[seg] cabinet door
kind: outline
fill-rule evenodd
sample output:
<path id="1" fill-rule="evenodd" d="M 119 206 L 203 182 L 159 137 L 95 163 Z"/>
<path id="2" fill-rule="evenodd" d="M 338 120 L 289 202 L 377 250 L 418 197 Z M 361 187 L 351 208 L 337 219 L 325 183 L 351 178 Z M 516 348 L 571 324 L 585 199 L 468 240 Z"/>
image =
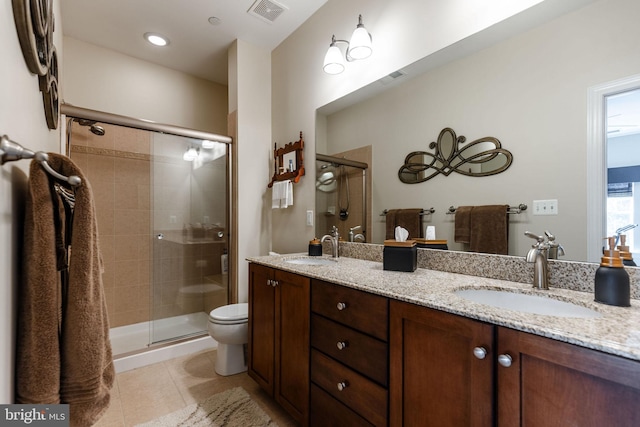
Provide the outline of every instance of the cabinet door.
<path id="1" fill-rule="evenodd" d="M 474 320 L 398 301 L 390 301 L 390 426 L 437 426 L 441 427 L 478 426 L 493 426 L 493 383 L 494 361 L 492 353 L 494 327 Z M 486 356 L 481 360 L 473 354 L 475 348 L 486 350 Z"/>
<path id="2" fill-rule="evenodd" d="M 274 392 L 275 332 L 275 299 L 276 289 L 272 280 L 273 270 L 257 264 L 249 264 L 249 294 L 248 373 L 266 392 L 273 396 Z"/>
<path id="3" fill-rule="evenodd" d="M 498 354 L 511 357 L 511 366 L 498 366 L 498 426 L 550 427 L 579 426 L 640 426 L 640 363 L 619 357 L 537 336 L 504 328 L 498 328 Z"/>
<path id="4" fill-rule="evenodd" d="M 282 271 L 276 269 L 275 278 L 277 283 L 276 290 L 276 347 L 275 351 L 276 365 L 275 398 L 300 424 L 306 424 L 308 419 L 309 397 L 309 389 L 310 313 L 310 279 L 302 276 Z"/>

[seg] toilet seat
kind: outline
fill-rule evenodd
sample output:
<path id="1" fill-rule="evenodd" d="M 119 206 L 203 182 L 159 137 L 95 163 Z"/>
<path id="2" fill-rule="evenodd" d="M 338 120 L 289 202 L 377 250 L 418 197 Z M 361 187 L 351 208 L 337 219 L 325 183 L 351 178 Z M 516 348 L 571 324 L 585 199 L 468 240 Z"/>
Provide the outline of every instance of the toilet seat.
<path id="1" fill-rule="evenodd" d="M 246 323 L 248 320 L 248 303 L 239 303 L 237 304 L 232 304 L 216 308 L 210 312 L 209 317 L 210 322 L 218 324 L 235 324 Z"/>

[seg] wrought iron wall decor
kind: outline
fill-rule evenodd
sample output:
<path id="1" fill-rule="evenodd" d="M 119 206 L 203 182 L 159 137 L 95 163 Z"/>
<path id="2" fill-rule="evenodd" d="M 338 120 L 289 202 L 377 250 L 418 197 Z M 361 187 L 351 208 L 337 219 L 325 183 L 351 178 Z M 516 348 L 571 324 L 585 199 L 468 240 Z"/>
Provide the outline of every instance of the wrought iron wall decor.
<path id="1" fill-rule="evenodd" d="M 398 172 L 399 179 L 404 183 L 413 184 L 424 182 L 439 174 L 447 176 L 454 172 L 469 176 L 481 177 L 497 174 L 504 171 L 511 165 L 513 158 L 512 153 L 502 147 L 500 141 L 493 137 L 483 137 L 462 146 L 466 141 L 465 136 L 457 136 L 452 128 L 444 128 L 439 134 L 437 142 L 431 142 L 428 147 L 435 152 L 417 151 L 409 153 L 405 158 L 404 163 Z"/>
<path id="2" fill-rule="evenodd" d="M 52 0 L 12 0 L 14 18 L 21 47 L 28 69 L 39 77 L 39 88 L 42 93 L 46 120 L 49 130 L 58 128 L 59 112 L 58 73 L 58 61 L 56 49 L 53 42 L 54 18 Z"/>

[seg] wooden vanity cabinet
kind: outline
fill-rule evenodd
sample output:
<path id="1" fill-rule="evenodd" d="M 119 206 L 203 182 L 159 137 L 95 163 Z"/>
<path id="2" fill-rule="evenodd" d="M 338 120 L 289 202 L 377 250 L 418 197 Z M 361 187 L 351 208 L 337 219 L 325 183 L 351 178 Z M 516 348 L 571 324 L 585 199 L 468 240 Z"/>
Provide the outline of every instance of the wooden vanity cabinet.
<path id="1" fill-rule="evenodd" d="M 517 426 L 534 427 L 595 426 L 640 426 L 640 362 L 635 361 L 538 336 L 399 301 L 390 301 L 390 426 Z"/>
<path id="2" fill-rule="evenodd" d="M 249 264 L 249 311 L 248 374 L 294 418 L 302 425 L 307 425 L 309 414 L 309 405 L 310 299 L 310 278 L 256 264 Z"/>
<path id="3" fill-rule="evenodd" d="M 493 326 L 467 318 L 411 304 L 392 300 L 390 306 L 390 426 L 437 426 L 441 427 L 480 426 L 492 426 L 494 422 L 493 406 L 494 376 L 494 363 L 492 359 L 494 336 Z"/>
<path id="4" fill-rule="evenodd" d="M 610 426 L 623 427 L 640 426 L 640 362 L 635 361 L 534 335 L 499 327 L 497 338 L 499 356 L 509 356 L 510 360 L 499 360 L 497 368 L 497 408 L 498 426 L 542 426 L 546 427 L 583 426 Z"/>
<path id="5" fill-rule="evenodd" d="M 311 317 L 311 379 L 310 426 L 388 426 L 388 365 L 389 357 L 388 334 L 389 302 L 387 298 L 318 280 L 312 280 Z"/>

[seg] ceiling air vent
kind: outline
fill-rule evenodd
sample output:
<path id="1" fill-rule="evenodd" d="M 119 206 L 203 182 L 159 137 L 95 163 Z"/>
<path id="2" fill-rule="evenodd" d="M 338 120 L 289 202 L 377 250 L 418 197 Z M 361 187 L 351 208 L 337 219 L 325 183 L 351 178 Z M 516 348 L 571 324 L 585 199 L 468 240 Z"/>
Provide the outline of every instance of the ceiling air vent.
<path id="1" fill-rule="evenodd" d="M 267 22 L 272 23 L 286 10 L 289 8 L 281 4 L 271 0 L 258 0 L 249 8 L 248 13 L 263 20 Z"/>

